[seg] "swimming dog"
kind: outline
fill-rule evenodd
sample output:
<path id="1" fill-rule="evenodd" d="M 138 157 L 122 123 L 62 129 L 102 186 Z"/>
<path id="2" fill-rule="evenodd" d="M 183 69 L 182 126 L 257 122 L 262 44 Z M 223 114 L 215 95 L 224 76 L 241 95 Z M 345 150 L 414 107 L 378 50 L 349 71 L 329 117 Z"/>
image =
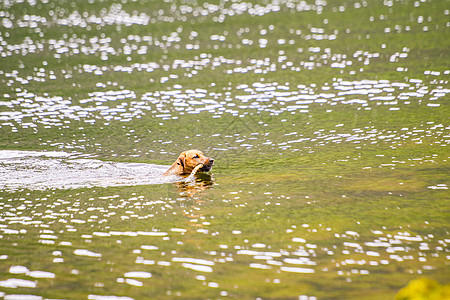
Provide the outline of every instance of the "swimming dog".
<path id="1" fill-rule="evenodd" d="M 197 150 L 189 150 L 181 153 L 177 159 L 167 171 L 163 175 L 167 176 L 170 175 L 178 175 L 191 174 L 194 169 L 202 172 L 206 172 L 210 171 L 214 163 L 214 159 L 205 156 L 201 151 Z"/>

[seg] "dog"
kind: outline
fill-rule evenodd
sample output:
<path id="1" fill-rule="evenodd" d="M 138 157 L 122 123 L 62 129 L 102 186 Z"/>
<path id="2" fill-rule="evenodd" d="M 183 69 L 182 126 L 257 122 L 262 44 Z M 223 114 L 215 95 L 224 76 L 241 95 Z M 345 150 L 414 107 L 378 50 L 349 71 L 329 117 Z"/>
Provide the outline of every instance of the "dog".
<path id="1" fill-rule="evenodd" d="M 206 172 L 210 171 L 214 163 L 214 159 L 205 156 L 201 151 L 197 150 L 189 150 L 181 153 L 177 159 L 165 173 L 163 173 L 164 176 L 173 175 L 181 175 L 190 174 L 195 168 L 201 164 L 204 166 L 198 170 L 202 172 Z"/>

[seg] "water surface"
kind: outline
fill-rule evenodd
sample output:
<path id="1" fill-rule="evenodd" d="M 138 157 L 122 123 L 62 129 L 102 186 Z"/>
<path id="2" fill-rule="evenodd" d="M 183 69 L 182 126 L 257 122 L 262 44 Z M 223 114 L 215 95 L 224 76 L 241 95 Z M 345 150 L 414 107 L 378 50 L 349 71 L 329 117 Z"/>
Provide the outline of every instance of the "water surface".
<path id="1" fill-rule="evenodd" d="M 449 275 L 449 105 L 449 1 L 223 1 L 219 3 L 180 1 L 133 2 L 56 1 L 9 1 L 0 3 L 0 274 L 0 296 L 6 299 L 215 299 L 390 299 L 412 279 L 428 277 L 447 284 Z M 197 148 L 216 160 L 212 172 L 198 174 L 193 182 L 161 179 L 160 175 L 182 151 Z"/>
<path id="2" fill-rule="evenodd" d="M 73 189 L 91 187 L 126 186 L 170 183 L 179 181 L 183 178 L 174 176 L 165 176 L 161 175 L 170 167 L 151 164 L 137 163 L 126 163 L 104 162 L 103 161 L 80 157 L 80 154 L 61 152 L 13 151 L 0 151 L 0 172 L 1 176 L 0 187 L 4 190 L 8 189 L 11 190 L 26 189 L 35 190 L 58 189 Z"/>

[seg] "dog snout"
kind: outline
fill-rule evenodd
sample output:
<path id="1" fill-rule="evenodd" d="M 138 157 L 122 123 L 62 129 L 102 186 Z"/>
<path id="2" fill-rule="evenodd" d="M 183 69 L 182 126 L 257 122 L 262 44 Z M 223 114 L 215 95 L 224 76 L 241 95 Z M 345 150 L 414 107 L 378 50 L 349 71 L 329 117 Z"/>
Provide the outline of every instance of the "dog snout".
<path id="1" fill-rule="evenodd" d="M 205 163 L 201 169 L 201 171 L 206 172 L 210 171 L 212 168 L 214 161 L 215 160 L 211 158 L 207 158 L 207 162 Z"/>

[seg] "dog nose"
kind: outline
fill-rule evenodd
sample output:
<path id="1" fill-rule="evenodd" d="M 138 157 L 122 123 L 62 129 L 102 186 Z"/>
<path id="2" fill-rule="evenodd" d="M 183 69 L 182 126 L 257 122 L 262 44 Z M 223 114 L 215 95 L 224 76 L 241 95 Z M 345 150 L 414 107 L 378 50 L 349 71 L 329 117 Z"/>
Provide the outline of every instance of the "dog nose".
<path id="1" fill-rule="evenodd" d="M 214 163 L 214 159 L 210 158 L 210 163 L 213 164 Z"/>

